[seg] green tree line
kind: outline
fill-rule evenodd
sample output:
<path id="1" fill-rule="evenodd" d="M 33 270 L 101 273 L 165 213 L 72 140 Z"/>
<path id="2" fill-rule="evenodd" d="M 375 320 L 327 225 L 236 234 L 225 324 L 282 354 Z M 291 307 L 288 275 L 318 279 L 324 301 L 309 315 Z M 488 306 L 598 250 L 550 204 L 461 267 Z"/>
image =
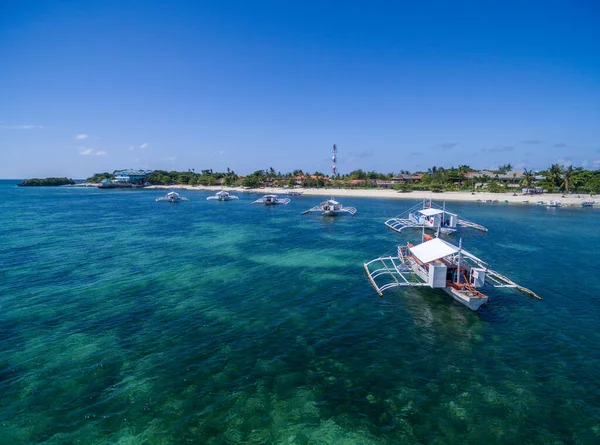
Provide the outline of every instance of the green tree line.
<path id="1" fill-rule="evenodd" d="M 17 185 L 22 186 L 53 186 L 72 185 L 77 183 L 69 178 L 65 177 L 55 178 L 57 177 L 52 177 L 48 178 L 37 178 L 27 179 Z"/>
<path id="2" fill-rule="evenodd" d="M 508 163 L 493 171 L 479 175 L 472 175 L 476 170 L 467 165 L 448 168 L 434 166 L 421 173 L 420 179 L 396 178 L 394 188 L 400 190 L 465 191 L 515 192 L 522 188 L 540 187 L 550 192 L 579 193 L 600 193 L 600 170 L 586 170 L 580 167 L 565 167 L 555 163 L 546 170 L 538 172 L 525 169 L 521 175 L 514 172 L 512 164 Z M 286 173 L 277 172 L 270 167 L 264 170 L 258 170 L 242 178 L 227 167 L 227 172 L 214 172 L 211 168 L 197 172 L 192 169 L 182 172 L 177 171 L 155 170 L 148 175 L 148 182 L 155 185 L 203 185 L 207 186 L 221 184 L 229 186 L 238 185 L 254 188 L 268 185 L 314 187 L 356 188 L 377 187 L 377 181 L 391 182 L 398 175 L 412 175 L 404 170 L 397 173 L 382 173 L 359 169 L 331 178 L 319 171 L 311 173 L 298 170 Z M 88 182 L 99 182 L 105 178 L 114 179 L 114 175 L 106 172 L 97 174 L 87 179 Z M 512 171 L 512 178 L 501 180 L 500 175 L 511 175 Z"/>

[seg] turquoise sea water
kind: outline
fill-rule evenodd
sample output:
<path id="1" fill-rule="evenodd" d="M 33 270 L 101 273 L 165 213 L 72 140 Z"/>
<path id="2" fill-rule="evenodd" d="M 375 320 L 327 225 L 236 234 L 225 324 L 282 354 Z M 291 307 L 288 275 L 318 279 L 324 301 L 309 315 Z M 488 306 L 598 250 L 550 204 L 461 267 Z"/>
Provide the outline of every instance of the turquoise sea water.
<path id="1" fill-rule="evenodd" d="M 392 290 L 379 299 L 362 270 L 363 262 L 393 251 L 398 244 L 418 240 L 418 232 L 398 236 L 382 223 L 413 205 L 414 201 L 348 198 L 341 202 L 358 208 L 356 217 L 328 218 L 299 214 L 322 200 L 318 197 L 293 197 L 289 206 L 269 208 L 249 205 L 258 196 L 241 194 L 239 202 L 206 202 L 207 192 L 181 192 L 192 200 L 176 205 L 153 201 L 166 192 L 141 190 L 103 190 L 87 188 L 17 188 L 14 181 L 0 182 L 0 443 L 97 444 L 401 444 L 405 443 L 462 444 L 600 444 L 600 289 L 597 248 L 600 242 L 600 211 L 593 209 L 548 209 L 534 206 L 454 203 L 449 206 L 463 216 L 489 227 L 489 233 L 463 231 L 463 247 L 491 263 L 493 268 L 545 297 L 542 302 L 511 290 L 492 290 L 490 303 L 474 314 L 442 292 L 424 289 Z"/>

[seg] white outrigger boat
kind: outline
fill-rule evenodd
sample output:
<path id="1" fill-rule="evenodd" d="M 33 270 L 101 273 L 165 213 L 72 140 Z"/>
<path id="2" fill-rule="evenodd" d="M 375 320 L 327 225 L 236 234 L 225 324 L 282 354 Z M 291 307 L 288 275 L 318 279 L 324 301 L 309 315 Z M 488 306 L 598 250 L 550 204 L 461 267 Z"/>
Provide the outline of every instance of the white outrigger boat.
<path id="1" fill-rule="evenodd" d="M 488 301 L 489 297 L 480 291 L 487 283 L 494 287 L 503 288 L 515 288 L 536 298 L 541 299 L 536 293 L 519 285 L 501 274 L 490 269 L 488 264 L 463 249 L 461 240 L 458 247 L 438 238 L 423 234 L 424 242 L 415 246 L 411 244 L 398 247 L 397 256 L 380 257 L 364 264 L 364 268 L 371 283 L 379 295 L 383 297 L 383 291 L 394 287 L 415 286 L 425 286 L 436 289 L 442 289 L 456 300 L 472 310 L 476 310 Z"/>
<path id="2" fill-rule="evenodd" d="M 164 196 L 156 199 L 155 201 L 158 202 L 165 201 L 171 203 L 178 203 L 182 201 L 189 201 L 189 199 L 185 197 L 180 196 L 177 192 L 173 191 L 171 191 Z"/>
<path id="3" fill-rule="evenodd" d="M 397 216 L 386 221 L 384 225 L 397 232 L 402 232 L 403 229 L 410 228 L 423 228 L 441 231 L 443 233 L 452 233 L 456 231 L 458 227 L 463 227 L 472 228 L 486 232 L 489 230 L 483 226 L 468 220 L 461 218 L 455 213 L 448 211 L 444 205 L 440 206 L 424 199 L 422 203 L 418 204 L 403 214 Z"/>
<path id="4" fill-rule="evenodd" d="M 281 204 L 286 205 L 291 201 L 289 198 L 280 198 L 276 195 L 275 195 L 269 194 L 271 195 L 265 195 L 262 197 L 251 203 L 254 204 L 263 204 L 268 206 L 273 205 Z"/>
<path id="5" fill-rule="evenodd" d="M 240 199 L 237 196 L 231 195 L 226 191 L 220 191 L 215 194 L 215 196 L 207 197 L 207 200 L 214 200 L 223 201 L 236 200 Z"/>
<path id="6" fill-rule="evenodd" d="M 345 207 L 340 203 L 331 198 L 329 200 L 322 202 L 318 205 L 311 208 L 307 210 L 302 213 L 303 215 L 308 213 L 315 212 L 320 212 L 324 216 L 334 216 L 346 214 L 355 215 L 357 209 L 353 207 Z"/>
<path id="7" fill-rule="evenodd" d="M 552 200 L 548 202 L 550 203 L 545 204 L 546 207 L 561 207 L 562 205 L 560 201 L 556 200 Z"/>

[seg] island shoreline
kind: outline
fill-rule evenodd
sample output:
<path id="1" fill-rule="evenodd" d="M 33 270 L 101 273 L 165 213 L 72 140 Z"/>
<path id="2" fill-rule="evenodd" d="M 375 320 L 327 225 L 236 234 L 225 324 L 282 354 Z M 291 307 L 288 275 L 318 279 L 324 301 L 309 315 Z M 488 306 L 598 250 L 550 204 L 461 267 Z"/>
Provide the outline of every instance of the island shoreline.
<path id="1" fill-rule="evenodd" d="M 421 191 L 401 192 L 391 189 L 351 189 L 317 188 L 288 189 L 284 188 L 270 187 L 247 189 L 240 187 L 233 187 L 176 185 L 172 186 L 156 185 L 146 186 L 145 189 L 166 190 L 174 189 L 207 192 L 225 190 L 238 193 L 267 194 L 284 195 L 291 191 L 301 192 L 303 196 L 316 196 L 342 198 L 350 198 L 359 197 L 392 199 L 405 200 L 415 200 L 430 199 L 436 202 L 444 201 L 449 202 L 482 202 L 491 203 L 495 201 L 502 203 L 529 205 L 535 205 L 539 200 L 547 204 L 550 201 L 559 201 L 562 206 L 581 206 L 582 201 L 591 197 L 587 194 L 573 194 L 565 195 L 558 193 L 547 193 L 532 195 L 525 195 L 517 192 L 517 196 L 510 192 L 501 193 L 481 192 L 442 192 Z"/>

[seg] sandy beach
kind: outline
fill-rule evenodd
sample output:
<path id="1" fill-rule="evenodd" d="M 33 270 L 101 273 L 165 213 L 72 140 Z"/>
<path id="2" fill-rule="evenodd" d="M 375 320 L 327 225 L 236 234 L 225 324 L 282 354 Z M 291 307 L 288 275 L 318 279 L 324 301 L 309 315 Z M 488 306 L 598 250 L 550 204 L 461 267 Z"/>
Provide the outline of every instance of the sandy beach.
<path id="1" fill-rule="evenodd" d="M 301 192 L 303 196 L 319 196 L 340 198 L 341 197 L 360 197 L 383 198 L 412 200 L 429 199 L 437 202 L 444 201 L 448 202 L 453 201 L 475 202 L 480 201 L 492 202 L 496 200 L 501 203 L 528 205 L 536 205 L 538 200 L 547 203 L 551 201 L 559 201 L 562 206 L 581 206 L 582 201 L 590 197 L 586 194 L 571 194 L 567 195 L 557 194 L 525 195 L 518 193 L 515 197 L 513 193 L 500 193 L 478 192 L 474 194 L 467 192 L 447 192 L 435 193 L 428 191 L 399 192 L 391 189 L 343 189 L 321 188 L 294 189 L 294 191 Z M 176 185 L 178 186 L 149 186 L 148 189 L 171 189 L 211 191 L 225 190 L 240 193 L 274 194 L 283 195 L 291 189 L 279 188 L 270 188 L 246 189 L 238 187 L 198 186 Z M 596 206 L 600 205 L 598 201 Z"/>

